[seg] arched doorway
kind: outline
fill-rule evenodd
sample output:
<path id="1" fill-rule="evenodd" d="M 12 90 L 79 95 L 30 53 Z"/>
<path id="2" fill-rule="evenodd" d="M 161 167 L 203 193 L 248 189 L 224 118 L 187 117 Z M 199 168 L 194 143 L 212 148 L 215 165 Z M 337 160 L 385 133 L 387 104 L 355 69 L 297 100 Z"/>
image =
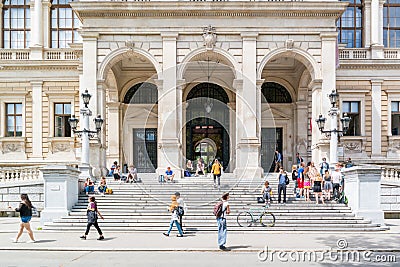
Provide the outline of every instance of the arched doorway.
<path id="1" fill-rule="evenodd" d="M 228 96 L 223 88 L 217 84 L 205 82 L 199 84 L 192 88 L 187 97 L 186 102 L 187 106 L 186 111 L 186 158 L 195 161 L 202 157 L 207 167 L 214 158 L 219 158 L 225 169 L 228 167 L 230 159 L 229 136 L 229 110 L 227 104 L 229 100 Z"/>

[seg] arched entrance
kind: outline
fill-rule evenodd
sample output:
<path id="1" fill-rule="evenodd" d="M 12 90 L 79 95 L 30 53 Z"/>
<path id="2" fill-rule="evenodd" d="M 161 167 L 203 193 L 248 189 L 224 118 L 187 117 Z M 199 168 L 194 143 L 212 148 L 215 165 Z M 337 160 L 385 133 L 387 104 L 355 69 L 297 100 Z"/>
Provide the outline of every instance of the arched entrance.
<path id="1" fill-rule="evenodd" d="M 217 84 L 205 82 L 199 84 L 192 88 L 187 97 L 186 101 L 187 105 L 186 112 L 186 158 L 195 161 L 202 157 L 207 167 L 214 158 L 219 158 L 225 168 L 227 168 L 230 160 L 229 139 L 229 110 L 227 105 L 229 99 L 224 89 Z"/>

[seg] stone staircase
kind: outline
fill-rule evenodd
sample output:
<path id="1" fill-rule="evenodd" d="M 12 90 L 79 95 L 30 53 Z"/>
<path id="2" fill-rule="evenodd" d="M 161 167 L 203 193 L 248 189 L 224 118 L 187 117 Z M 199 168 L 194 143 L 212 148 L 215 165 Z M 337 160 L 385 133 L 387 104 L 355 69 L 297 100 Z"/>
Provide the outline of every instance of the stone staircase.
<path id="1" fill-rule="evenodd" d="M 255 197 L 259 196 L 263 179 L 235 181 L 232 174 L 224 173 L 221 179 L 222 186 L 220 191 L 214 188 L 212 178 L 204 177 L 195 177 L 185 178 L 175 183 L 158 183 L 155 174 L 147 175 L 141 175 L 143 182 L 135 184 L 120 184 L 108 179 L 108 186 L 113 189 L 113 195 L 96 195 L 99 209 L 106 219 L 99 222 L 103 231 L 149 231 L 162 232 L 169 228 L 170 216 L 167 209 L 170 203 L 170 196 L 178 190 L 189 208 L 183 219 L 184 230 L 188 232 L 209 231 L 216 231 L 216 221 L 212 213 L 213 207 L 223 192 L 230 192 L 230 199 L 231 213 L 228 217 L 228 222 L 229 231 L 316 231 L 322 228 L 326 231 L 377 231 L 385 229 L 362 218 L 356 217 L 346 205 L 331 202 L 324 205 L 293 198 L 293 182 L 291 181 L 287 189 L 288 203 L 284 204 L 277 204 L 277 174 L 271 174 L 267 177 L 273 189 L 275 199 L 269 209 L 276 216 L 276 223 L 274 227 L 263 227 L 257 224 L 247 228 L 239 227 L 236 221 L 237 214 L 250 208 L 262 208 L 262 204 L 257 204 Z M 45 224 L 43 230 L 84 231 L 86 224 L 87 195 L 80 195 L 79 200 L 71 211 L 69 216 Z"/>

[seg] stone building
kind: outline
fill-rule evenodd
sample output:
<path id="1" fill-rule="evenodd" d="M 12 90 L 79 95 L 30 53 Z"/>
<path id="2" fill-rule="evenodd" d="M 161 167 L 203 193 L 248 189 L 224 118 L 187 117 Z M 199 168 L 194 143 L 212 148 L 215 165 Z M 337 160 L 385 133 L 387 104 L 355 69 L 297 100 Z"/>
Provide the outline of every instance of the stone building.
<path id="1" fill-rule="evenodd" d="M 295 1 L 178 1 L 2 0 L 0 56 L 0 166 L 41 165 L 52 163 L 79 164 L 81 156 L 80 139 L 72 134 L 67 119 L 72 115 L 79 117 L 79 111 L 83 104 L 80 95 L 87 89 L 92 96 L 89 107 L 94 114 L 100 114 L 105 120 L 101 135 L 90 142 L 90 162 L 97 177 L 116 160 L 123 164 L 135 164 L 141 172 L 162 172 L 170 165 L 180 177 L 187 160 L 195 160 L 200 157 L 207 163 L 214 157 L 220 158 L 227 171 L 239 176 L 259 176 L 270 169 L 276 147 L 282 154 L 286 169 L 295 163 L 295 155 L 297 151 L 304 159 L 319 162 L 322 157 L 329 157 L 329 139 L 318 130 L 315 120 L 320 113 L 327 117 L 330 106 L 328 95 L 335 88 L 339 94 L 339 107 L 341 114 L 346 113 L 352 118 L 348 133 L 340 139 L 340 160 L 349 157 L 361 163 L 395 164 L 400 158 L 400 23 L 400 0 Z"/>

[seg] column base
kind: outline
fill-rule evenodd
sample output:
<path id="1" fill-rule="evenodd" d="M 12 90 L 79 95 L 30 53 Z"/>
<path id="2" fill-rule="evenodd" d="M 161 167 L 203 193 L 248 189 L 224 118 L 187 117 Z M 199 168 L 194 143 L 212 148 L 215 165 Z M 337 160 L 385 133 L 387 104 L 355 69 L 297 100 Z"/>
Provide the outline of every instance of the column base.
<path id="1" fill-rule="evenodd" d="M 81 172 L 79 176 L 79 179 L 84 179 L 86 180 L 88 178 L 93 178 L 92 171 L 92 167 L 89 165 L 79 165 L 78 167 Z"/>
<path id="2" fill-rule="evenodd" d="M 390 228 L 386 226 L 384 220 L 384 212 L 381 210 L 361 210 L 355 212 L 356 216 L 359 216 L 365 218 L 369 220 L 374 224 L 377 224 L 381 226 L 382 227 L 387 227 L 388 229 Z"/>
<path id="3" fill-rule="evenodd" d="M 259 179 L 261 180 L 264 176 L 264 172 L 263 168 L 259 167 L 249 167 L 241 168 L 239 167 L 235 169 L 233 173 L 234 173 L 235 178 L 242 180 L 240 181 L 244 181 L 248 180 L 251 181 L 255 179 Z"/>
<path id="4" fill-rule="evenodd" d="M 69 211 L 64 209 L 45 209 L 41 211 L 40 216 L 40 223 L 43 227 L 44 223 L 51 222 L 56 219 L 57 219 L 68 216 L 69 215 Z"/>

